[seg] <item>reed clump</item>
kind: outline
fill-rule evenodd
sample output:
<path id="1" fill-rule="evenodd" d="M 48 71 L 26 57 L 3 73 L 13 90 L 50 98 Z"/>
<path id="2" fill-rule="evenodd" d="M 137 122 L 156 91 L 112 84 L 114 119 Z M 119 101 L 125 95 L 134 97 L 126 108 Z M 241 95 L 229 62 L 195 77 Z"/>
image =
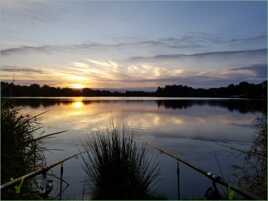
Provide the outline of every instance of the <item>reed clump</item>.
<path id="1" fill-rule="evenodd" d="M 89 183 L 92 190 L 91 194 L 93 199 L 157 199 L 153 196 L 153 192 L 152 190 L 158 175 L 158 164 L 151 156 L 149 159 L 145 146 L 138 146 L 131 135 L 127 135 L 126 130 L 114 127 L 107 130 L 105 134 L 102 132 L 97 133 L 93 140 L 88 140 L 84 145 L 85 154 L 82 156 L 84 169 L 89 178 Z"/>
<path id="2" fill-rule="evenodd" d="M 44 157 L 42 153 L 41 148 L 38 142 L 34 140 L 33 133 L 40 129 L 40 127 L 36 119 L 38 118 L 27 115 L 20 115 L 18 109 L 6 102 L 1 104 L 1 184 L 5 183 L 9 181 L 13 178 L 17 178 L 34 170 L 36 166 L 44 161 Z M 15 188 L 9 188 L 1 193 L 2 199 L 24 199 L 24 192 L 28 192 L 26 198 L 29 198 L 29 192 L 32 190 L 30 182 L 25 181 L 22 186 L 19 194 L 15 192 Z M 33 193 L 30 195 L 33 199 Z"/>

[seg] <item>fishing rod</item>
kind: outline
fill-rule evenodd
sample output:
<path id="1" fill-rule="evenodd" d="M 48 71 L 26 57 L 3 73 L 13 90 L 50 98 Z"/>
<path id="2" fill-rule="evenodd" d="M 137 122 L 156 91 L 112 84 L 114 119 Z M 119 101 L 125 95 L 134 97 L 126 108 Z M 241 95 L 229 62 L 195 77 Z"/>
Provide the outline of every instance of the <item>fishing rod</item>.
<path id="1" fill-rule="evenodd" d="M 31 140 L 25 142 L 27 142 L 38 141 L 43 139 L 49 137 L 60 134 L 68 131 L 66 130 L 62 130 L 64 131 L 60 131 L 51 133 L 38 137 Z"/>
<path id="2" fill-rule="evenodd" d="M 226 145 L 222 143 L 218 143 L 219 145 L 230 149 L 236 151 L 240 152 L 244 154 L 247 154 L 252 153 L 254 156 L 254 154 L 259 157 L 263 159 L 264 159 L 268 158 L 264 155 L 266 154 L 256 153 L 258 152 L 252 152 L 241 149 Z"/>
<path id="3" fill-rule="evenodd" d="M 170 152 L 163 149 L 156 145 L 154 145 L 151 143 L 147 142 L 148 146 L 149 145 L 160 152 L 174 159 L 179 162 L 180 162 L 189 167 L 193 169 L 211 180 L 216 183 L 218 183 L 240 194 L 245 197 L 245 198 L 250 199 L 258 200 L 259 199 L 255 196 L 242 191 L 238 187 L 231 185 L 225 181 L 222 177 L 216 175 L 210 172 L 203 170 L 180 158 L 177 154 L 171 153 Z"/>
<path id="4" fill-rule="evenodd" d="M 12 180 L 0 186 L 1 191 L 7 188 L 8 187 L 14 186 L 16 184 L 23 181 L 34 177 L 45 172 L 46 172 L 54 167 L 58 166 L 58 165 L 62 164 L 67 161 L 83 153 L 84 152 L 80 152 L 76 154 L 75 154 L 65 158 L 65 159 L 59 161 L 48 166 L 39 168 L 36 170 L 27 174 Z"/>

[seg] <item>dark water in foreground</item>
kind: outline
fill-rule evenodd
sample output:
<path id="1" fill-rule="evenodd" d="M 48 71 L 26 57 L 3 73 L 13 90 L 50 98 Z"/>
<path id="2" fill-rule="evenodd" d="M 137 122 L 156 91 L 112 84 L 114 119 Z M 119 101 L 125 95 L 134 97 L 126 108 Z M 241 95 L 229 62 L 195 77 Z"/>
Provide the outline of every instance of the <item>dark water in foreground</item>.
<path id="1" fill-rule="evenodd" d="M 128 98 L 77 98 L 42 98 L 32 99 L 28 98 L 12 99 L 16 105 L 21 106 L 21 113 L 37 114 L 44 111 L 49 111 L 41 117 L 41 122 L 47 133 L 64 130 L 69 130 L 64 134 L 58 135 L 52 138 L 44 140 L 43 145 L 48 148 L 58 150 L 52 150 L 46 153 L 48 164 L 80 151 L 82 142 L 97 131 L 109 127 L 112 122 L 118 125 L 123 125 L 134 133 L 135 139 L 139 142 L 151 142 L 178 154 L 184 159 L 203 169 L 213 172 L 222 176 L 232 183 L 236 183 L 238 179 L 234 174 L 236 170 L 234 166 L 242 166 L 246 163 L 244 154 L 226 146 L 230 146 L 244 150 L 249 150 L 258 135 L 255 119 L 263 117 L 263 113 L 266 109 L 265 103 L 261 101 L 256 101 L 233 99 L 186 99 Z M 177 199 L 177 185 L 176 162 L 164 155 L 152 150 L 151 152 L 160 161 L 160 174 L 156 188 L 157 193 L 169 199 Z M 64 164 L 64 178 L 70 185 L 64 193 L 64 199 L 81 199 L 91 190 L 85 188 L 84 182 L 86 178 L 81 167 L 81 160 L 74 159 Z M 211 185 L 210 181 L 187 167 L 181 165 L 181 198 L 202 198 L 207 188 Z M 56 191 L 58 187 L 57 181 L 54 186 Z M 53 170 L 56 174 L 59 168 Z"/>

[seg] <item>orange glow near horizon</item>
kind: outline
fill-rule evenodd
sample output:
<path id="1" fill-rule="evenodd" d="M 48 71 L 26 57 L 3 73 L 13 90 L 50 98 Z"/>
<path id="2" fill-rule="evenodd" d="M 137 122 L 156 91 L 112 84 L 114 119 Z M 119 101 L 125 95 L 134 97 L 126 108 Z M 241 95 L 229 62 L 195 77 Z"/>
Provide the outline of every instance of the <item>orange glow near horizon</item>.
<path id="1" fill-rule="evenodd" d="M 72 83 L 70 87 L 74 89 L 81 89 L 85 88 L 85 85 L 84 85 L 80 83 L 74 83 L 73 85 Z"/>

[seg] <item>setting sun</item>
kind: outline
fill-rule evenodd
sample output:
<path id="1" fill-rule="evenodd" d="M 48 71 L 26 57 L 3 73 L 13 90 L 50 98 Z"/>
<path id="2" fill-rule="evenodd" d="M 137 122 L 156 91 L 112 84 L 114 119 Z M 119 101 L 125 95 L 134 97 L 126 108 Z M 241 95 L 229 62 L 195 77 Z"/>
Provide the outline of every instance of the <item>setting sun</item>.
<path id="1" fill-rule="evenodd" d="M 81 89 L 85 87 L 85 85 L 79 83 L 75 83 L 71 85 L 71 88 L 77 89 Z"/>

